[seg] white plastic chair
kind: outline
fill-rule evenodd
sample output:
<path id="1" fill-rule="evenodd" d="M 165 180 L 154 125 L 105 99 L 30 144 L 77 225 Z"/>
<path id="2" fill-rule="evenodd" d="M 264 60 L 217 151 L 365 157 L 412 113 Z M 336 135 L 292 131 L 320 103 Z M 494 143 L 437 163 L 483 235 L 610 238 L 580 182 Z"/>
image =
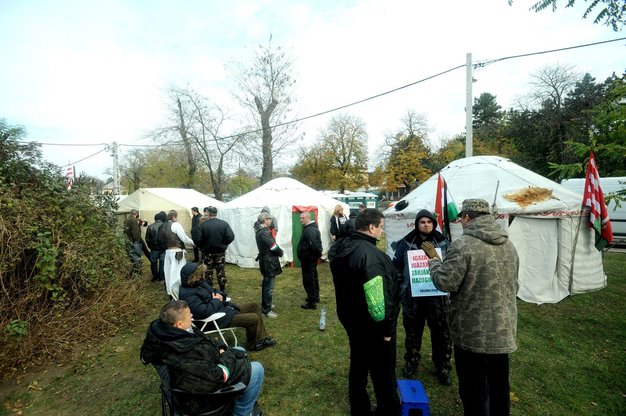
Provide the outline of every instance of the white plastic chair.
<path id="1" fill-rule="evenodd" d="M 201 322 L 204 324 L 198 329 L 207 335 L 218 333 L 223 342 L 227 345 L 229 345 L 224 336 L 222 331 L 228 331 L 231 333 L 234 340 L 234 347 L 238 346 L 238 339 L 235 331 L 237 327 L 232 327 L 220 328 L 217 323 L 217 320 L 225 316 L 225 312 L 217 312 L 204 319 L 194 319 L 197 323 Z M 211 322 L 216 328 L 215 330 L 204 330 Z"/>

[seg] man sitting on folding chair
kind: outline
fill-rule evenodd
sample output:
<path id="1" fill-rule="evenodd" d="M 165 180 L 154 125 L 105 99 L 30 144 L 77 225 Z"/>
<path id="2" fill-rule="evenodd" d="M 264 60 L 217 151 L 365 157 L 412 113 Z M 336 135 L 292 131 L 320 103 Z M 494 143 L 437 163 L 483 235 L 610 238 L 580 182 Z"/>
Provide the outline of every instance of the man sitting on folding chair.
<path id="1" fill-rule="evenodd" d="M 141 359 L 144 364 L 166 365 L 170 375 L 172 387 L 194 395 L 184 403 L 184 407 L 197 414 L 211 404 L 202 400 L 202 395 L 214 392 L 220 388 L 242 382 L 247 385 L 242 396 L 236 400 L 233 409 L 233 416 L 261 415 L 260 409 L 255 406 L 264 378 L 264 367 L 256 361 L 250 362 L 245 351 L 217 344 L 192 325 L 192 315 L 186 302 L 179 300 L 169 302 L 162 308 L 158 319 L 153 321 L 150 325 L 141 349 Z"/>
<path id="2" fill-rule="evenodd" d="M 218 312 L 224 312 L 224 317 L 215 320 L 220 328 L 233 327 L 243 327 L 246 331 L 246 350 L 257 351 L 273 346 L 277 343 L 267 333 L 261 313 L 261 306 L 257 303 L 245 303 L 238 305 L 226 301 L 226 294 L 210 286 L 203 278 L 207 266 L 203 264 L 199 266 L 194 263 L 188 263 L 181 269 L 181 286 L 179 290 L 179 299 L 186 301 L 195 319 L 204 319 Z"/>

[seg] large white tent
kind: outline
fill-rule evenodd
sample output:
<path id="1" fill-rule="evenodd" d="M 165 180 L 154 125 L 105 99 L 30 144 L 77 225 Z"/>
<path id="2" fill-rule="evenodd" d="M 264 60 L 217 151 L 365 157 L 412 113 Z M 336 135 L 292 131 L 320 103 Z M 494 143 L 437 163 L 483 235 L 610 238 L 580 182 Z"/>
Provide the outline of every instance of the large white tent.
<path id="1" fill-rule="evenodd" d="M 172 209 L 178 211 L 178 222 L 180 222 L 187 234 L 190 235 L 191 223 L 191 208 L 195 206 L 202 212 L 203 207 L 210 206 L 221 207 L 224 203 L 192 189 L 168 188 L 140 188 L 119 202 L 117 213 L 121 215 L 128 214 L 132 208 L 140 211 L 140 218 L 150 223 L 154 222 L 154 217 L 158 212 L 163 211 L 167 212 Z"/>
<path id="2" fill-rule="evenodd" d="M 481 198 L 496 204 L 498 223 L 508 231 L 510 239 L 517 249 L 520 261 L 518 297 L 524 301 L 538 303 L 556 303 L 569 295 L 606 288 L 606 277 L 603 270 L 601 253 L 594 247 L 594 232 L 585 225 L 586 220 L 581 215 L 581 196 L 552 181 L 504 158 L 492 156 L 477 156 L 454 161 L 441 170 L 441 174 L 447 183 L 449 192 L 460 210 L 462 201 L 469 198 Z M 392 253 L 390 243 L 398 240 L 414 228 L 415 214 L 424 208 L 434 211 L 437 185 L 437 173 L 402 199 L 409 205 L 398 211 L 405 203 L 399 203 L 385 211 L 388 252 Z M 458 222 L 451 224 L 452 240 L 462 234 L 462 226 Z"/>
<path id="3" fill-rule="evenodd" d="M 286 254 L 280 259 L 284 263 L 294 261 L 294 250 L 296 246 L 293 240 L 301 234 L 301 226 L 298 219 L 299 212 L 312 210 L 317 211 L 317 222 L 321 235 L 323 247 L 323 257 L 325 257 L 331 242 L 329 229 L 331 216 L 337 204 L 341 204 L 347 213 L 348 205 L 327 196 L 293 179 L 284 177 L 272 180 L 262 186 L 223 205 L 218 212 L 218 217 L 228 222 L 235 233 L 235 240 L 229 246 L 226 253 L 226 261 L 248 268 L 258 267 L 258 263 L 255 259 L 258 253 L 253 226 L 263 208 L 267 206 L 278 224 L 277 242 Z"/>

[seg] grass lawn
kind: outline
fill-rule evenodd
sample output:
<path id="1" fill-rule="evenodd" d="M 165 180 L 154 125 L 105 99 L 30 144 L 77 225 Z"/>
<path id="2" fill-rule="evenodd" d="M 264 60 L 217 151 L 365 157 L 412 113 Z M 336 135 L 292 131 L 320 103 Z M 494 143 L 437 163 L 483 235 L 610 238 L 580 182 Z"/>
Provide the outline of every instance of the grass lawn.
<path id="1" fill-rule="evenodd" d="M 535 305 L 519 301 L 518 351 L 511 355 L 512 415 L 625 415 L 626 409 L 626 254 L 622 253 L 605 254 L 605 270 L 608 276 L 608 289 L 569 298 L 557 304 Z M 73 356 L 60 365 L 51 364 L 47 370 L 34 374 L 27 374 L 2 386 L 0 396 L 4 405 L 0 410 L 0 415 L 160 415 L 160 398 L 157 375 L 151 366 L 142 366 L 138 357 L 145 330 L 167 298 L 158 284 L 146 282 L 145 288 L 152 312 L 149 316 L 138 316 L 128 331 L 96 345 L 80 345 Z M 300 309 L 306 295 L 301 285 L 300 269 L 286 269 L 276 282 L 274 297 L 278 319 L 267 320 L 268 331 L 279 341 L 277 347 L 250 354 L 253 359 L 262 362 L 266 369 L 266 380 L 260 400 L 265 416 L 285 415 L 335 416 L 348 414 L 347 391 L 348 349 L 345 333 L 336 317 L 333 286 L 328 264 L 319 266 L 322 304 L 327 306 L 327 330 L 318 330 L 319 312 Z M 455 376 L 451 388 L 438 385 L 430 360 L 430 340 L 426 331 L 422 364 L 418 376 L 424 384 L 431 403 L 431 413 L 436 416 L 462 414 Z M 235 302 L 260 301 L 260 275 L 257 269 L 243 269 L 228 265 L 229 293 Z M 400 319 L 399 324 L 397 372 L 401 375 L 404 335 Z"/>

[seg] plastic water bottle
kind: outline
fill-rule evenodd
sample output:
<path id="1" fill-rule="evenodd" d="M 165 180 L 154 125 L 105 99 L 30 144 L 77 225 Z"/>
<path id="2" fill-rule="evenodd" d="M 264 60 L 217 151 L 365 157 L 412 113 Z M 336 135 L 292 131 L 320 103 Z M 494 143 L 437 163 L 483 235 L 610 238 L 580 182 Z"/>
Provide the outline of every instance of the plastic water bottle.
<path id="1" fill-rule="evenodd" d="M 319 328 L 322 332 L 323 331 L 326 329 L 326 310 L 325 306 L 322 306 L 321 311 L 319 324 Z"/>

